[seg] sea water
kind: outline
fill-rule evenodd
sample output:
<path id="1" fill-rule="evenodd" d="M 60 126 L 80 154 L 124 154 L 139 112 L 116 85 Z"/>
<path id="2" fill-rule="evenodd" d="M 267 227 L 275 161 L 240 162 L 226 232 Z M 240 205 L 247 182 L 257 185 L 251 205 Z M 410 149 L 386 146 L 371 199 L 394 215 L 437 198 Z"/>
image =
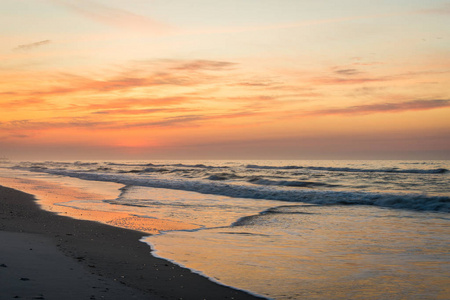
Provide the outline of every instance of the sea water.
<path id="1" fill-rule="evenodd" d="M 31 178 L 81 186 L 85 189 L 105 189 L 105 200 L 74 199 L 60 204 L 71 208 L 126 212 L 137 216 L 181 222 L 186 228 L 161 232 L 144 238 L 159 256 L 203 274 L 220 283 L 276 299 L 346 299 L 353 298 L 376 299 L 447 299 L 450 292 L 450 216 L 449 161 L 119 161 L 59 162 L 34 162 L 5 163 L 2 175 Z"/>

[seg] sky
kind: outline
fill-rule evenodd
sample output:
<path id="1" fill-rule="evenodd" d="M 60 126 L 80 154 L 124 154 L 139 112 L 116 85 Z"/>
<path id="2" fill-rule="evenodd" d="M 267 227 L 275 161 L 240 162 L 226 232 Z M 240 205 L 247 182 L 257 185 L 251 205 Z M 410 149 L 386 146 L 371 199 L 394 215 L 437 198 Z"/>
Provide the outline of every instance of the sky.
<path id="1" fill-rule="evenodd" d="M 0 0 L 0 156 L 12 159 L 275 159 L 450 159 L 450 2 L 438 0 L 226 0 Z"/>

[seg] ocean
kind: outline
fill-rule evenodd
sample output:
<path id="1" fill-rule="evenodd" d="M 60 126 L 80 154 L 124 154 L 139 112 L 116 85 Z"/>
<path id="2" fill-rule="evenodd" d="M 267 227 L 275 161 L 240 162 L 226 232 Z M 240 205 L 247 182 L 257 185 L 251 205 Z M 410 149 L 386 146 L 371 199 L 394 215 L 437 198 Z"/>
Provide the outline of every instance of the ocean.
<path id="1" fill-rule="evenodd" d="M 0 184 L 33 193 L 42 200 L 54 191 L 54 187 L 71 188 L 71 198 L 44 208 L 59 211 L 63 208 L 126 214 L 143 219 L 163 221 L 178 225 L 161 230 L 143 230 L 152 234 L 141 239 L 154 250 L 154 254 L 204 275 L 214 281 L 272 299 L 448 299 L 450 292 L 450 161 L 273 161 L 225 161 L 214 160 L 210 161 L 90 161 L 0 162 Z M 118 219 L 111 225 L 140 229 L 131 219 Z M 87 191 L 98 196 L 86 198 Z"/>

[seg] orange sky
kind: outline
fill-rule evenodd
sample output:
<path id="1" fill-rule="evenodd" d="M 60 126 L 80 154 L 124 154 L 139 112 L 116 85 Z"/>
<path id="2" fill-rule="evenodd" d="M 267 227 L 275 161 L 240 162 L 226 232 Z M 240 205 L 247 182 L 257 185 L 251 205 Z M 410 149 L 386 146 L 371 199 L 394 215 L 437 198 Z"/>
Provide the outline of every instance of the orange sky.
<path id="1" fill-rule="evenodd" d="M 3 0 L 0 4 L 0 106 L 0 156 L 16 159 L 262 159 L 349 159 L 450 159 L 450 5 L 444 1 L 427 1 L 395 0 L 380 4 L 372 1 L 299 1 L 290 0 L 208 1 L 193 0 L 167 1 L 33 0 L 27 1 Z"/>

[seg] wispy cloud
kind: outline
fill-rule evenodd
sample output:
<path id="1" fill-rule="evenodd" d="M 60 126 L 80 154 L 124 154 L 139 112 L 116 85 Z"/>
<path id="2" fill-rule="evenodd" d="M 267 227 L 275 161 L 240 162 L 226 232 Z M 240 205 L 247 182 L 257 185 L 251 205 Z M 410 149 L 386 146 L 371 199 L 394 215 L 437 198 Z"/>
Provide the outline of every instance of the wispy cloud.
<path id="1" fill-rule="evenodd" d="M 257 88 L 255 89 L 262 88 L 277 87 L 284 84 L 284 82 L 277 79 L 278 78 L 271 77 L 267 77 L 259 78 L 256 76 L 248 78 L 244 78 L 247 80 L 239 82 L 236 82 L 229 85 L 236 86 L 240 86 L 252 88 Z"/>
<path id="2" fill-rule="evenodd" d="M 165 118 L 161 120 L 147 122 L 136 122 L 121 126 L 120 128 L 150 127 L 168 127 L 199 126 L 199 122 L 205 122 L 209 121 L 216 122 L 220 120 L 229 119 L 247 118 L 249 117 L 263 115 L 270 115 L 270 113 L 262 113 L 253 111 L 243 110 L 245 111 L 240 111 L 228 113 L 212 114 L 197 114 L 181 115 L 170 117 Z"/>
<path id="3" fill-rule="evenodd" d="M 111 100 L 107 102 L 103 103 L 96 103 L 85 105 L 77 105 L 72 107 L 78 110 L 84 111 L 99 110 L 93 113 L 104 113 L 102 114 L 111 113 L 130 112 L 143 113 L 148 112 L 148 113 L 161 111 L 165 109 L 160 107 L 168 107 L 174 105 L 181 104 L 185 104 L 191 101 L 193 98 L 185 97 L 175 97 L 149 98 L 135 98 L 121 99 Z"/>
<path id="4" fill-rule="evenodd" d="M 206 70 L 213 71 L 224 70 L 228 70 L 238 64 L 231 62 L 222 61 L 200 60 L 193 60 L 195 61 L 185 62 L 187 63 L 182 63 L 178 66 L 177 66 L 172 69 L 178 70 L 189 71 Z"/>
<path id="5" fill-rule="evenodd" d="M 35 98 L 28 98 L 30 99 L 25 99 L 15 100 L 7 102 L 2 102 L 1 105 L 3 109 L 22 109 L 26 107 L 33 107 L 35 108 L 39 106 L 46 105 L 47 105 L 46 101 L 41 99 Z"/>
<path id="6" fill-rule="evenodd" d="M 361 72 L 359 70 L 352 68 L 348 69 L 340 69 L 335 71 L 335 73 L 339 75 L 350 76 L 361 74 Z"/>
<path id="7" fill-rule="evenodd" d="M 381 82 L 397 80 L 401 80 L 407 78 L 417 74 L 407 73 L 409 74 L 393 74 L 389 76 L 375 76 L 367 72 L 363 69 L 350 66 L 336 66 L 331 68 L 330 73 L 326 74 L 309 74 L 309 80 L 312 84 L 317 85 L 353 85 L 369 83 L 376 82 Z"/>
<path id="8" fill-rule="evenodd" d="M 13 130 L 42 130 L 51 129 L 72 128 L 76 127 L 77 128 L 106 128 L 114 124 L 113 122 L 100 120 L 91 118 L 67 118 L 57 117 L 57 118 L 42 120 L 29 120 L 31 119 L 16 120 L 0 124 L 0 129 Z"/>
<path id="9" fill-rule="evenodd" d="M 206 113 L 200 110 L 180 109 L 176 108 L 172 109 L 162 109 L 158 111 L 152 111 L 150 108 L 147 113 L 158 112 L 171 112 L 172 116 L 153 118 L 149 119 L 148 117 L 133 118 L 120 119 L 110 118 L 108 111 L 104 111 L 108 118 L 99 118 L 97 113 L 93 113 L 89 116 L 67 118 L 69 117 L 59 117 L 33 120 L 29 119 L 16 120 L 0 123 L 0 130 L 5 130 L 9 131 L 14 130 L 18 131 L 25 130 L 36 130 L 34 131 L 57 129 L 71 129 L 75 128 L 95 130 L 124 129 L 138 128 L 183 127 L 192 127 L 199 126 L 199 122 L 204 122 L 208 121 L 216 123 L 218 120 L 245 118 L 264 115 L 270 116 L 272 112 L 258 112 L 254 110 L 239 110 L 226 113 Z M 134 115 L 137 117 L 145 110 L 128 110 L 124 109 L 123 111 L 127 117 Z M 112 114 L 116 113 L 120 116 L 122 111 L 113 109 Z M 195 112 L 195 114 L 189 113 L 190 112 Z"/>
<path id="10" fill-rule="evenodd" d="M 252 87 L 269 87 L 274 85 L 273 83 L 265 82 L 253 82 L 247 81 L 249 82 L 243 82 L 235 84 L 233 84 L 237 86 Z"/>
<path id="11" fill-rule="evenodd" d="M 128 91 L 137 88 L 144 88 L 169 85 L 187 87 L 206 83 L 210 84 L 218 80 L 220 76 L 219 71 L 226 72 L 231 70 L 231 67 L 238 64 L 231 62 L 203 60 L 170 60 L 164 65 L 141 69 L 131 70 L 127 67 L 122 71 L 102 79 L 98 79 L 68 74 L 59 74 L 57 80 L 60 85 L 54 87 L 23 91 L 14 91 L 14 95 L 32 97 L 44 97 L 71 94 L 74 93 L 105 93 L 117 91 Z M 215 75 L 210 74 L 210 70 L 216 71 Z M 159 99 L 166 102 L 172 99 Z M 195 72 L 195 76 L 192 76 L 191 72 Z"/>
<path id="12" fill-rule="evenodd" d="M 15 51 L 26 51 L 31 50 L 35 48 L 37 48 L 44 45 L 50 44 L 52 42 L 49 40 L 43 40 L 41 41 L 35 42 L 27 44 L 23 44 L 18 46 L 13 49 Z"/>
<path id="13" fill-rule="evenodd" d="M 66 129 L 74 128 L 95 130 L 110 129 L 121 129 L 147 127 L 167 127 L 185 125 L 192 125 L 191 123 L 205 119 L 212 118 L 207 116 L 197 115 L 181 115 L 179 116 L 168 117 L 152 121 L 132 120 L 117 122 L 117 120 L 105 119 L 100 119 L 97 117 L 89 117 L 67 118 L 60 117 L 51 119 L 41 120 L 30 120 L 28 119 L 11 121 L 0 124 L 0 129 L 13 130 L 33 130 Z"/>
<path id="14" fill-rule="evenodd" d="M 150 108 L 146 109 L 140 108 L 142 109 L 115 109 L 99 110 L 92 113 L 92 114 L 111 115 L 137 115 L 135 116 L 142 115 L 146 115 L 158 113 L 173 113 L 192 112 L 197 110 L 191 109 L 177 108 L 173 109 L 163 108 Z"/>
<path id="15" fill-rule="evenodd" d="M 13 134 L 9 135 L 9 138 L 23 139 L 31 137 L 29 136 L 31 135 L 23 134 Z"/>
<path id="16" fill-rule="evenodd" d="M 428 100 L 415 100 L 397 103 L 389 103 L 391 102 L 373 104 L 347 107 L 341 108 L 336 108 L 320 110 L 315 111 L 307 113 L 309 115 L 331 115 L 354 114 L 367 114 L 389 112 L 414 111 L 418 111 L 434 109 L 439 108 L 450 107 L 450 99 L 430 99 Z"/>
<path id="17" fill-rule="evenodd" d="M 121 29 L 128 29 L 133 31 L 157 34 L 161 34 L 173 31 L 173 28 L 167 24 L 162 23 L 145 16 L 130 12 L 126 10 L 104 5 L 92 0 L 48 0 L 54 3 L 64 7 L 87 18 L 97 22 Z"/>
<path id="18" fill-rule="evenodd" d="M 175 126 L 179 127 L 181 126 L 192 125 L 193 122 L 196 122 L 201 121 L 207 119 L 207 117 L 202 115 L 187 115 L 183 116 L 176 116 L 167 118 L 162 120 L 150 122 L 146 122 L 129 124 L 127 127 L 156 127 L 154 126 L 161 127 L 170 127 Z"/>
<path id="19" fill-rule="evenodd" d="M 362 77 L 351 77 L 345 76 L 347 77 L 319 77 L 312 79 L 312 83 L 316 85 L 346 85 L 359 84 L 375 82 L 380 82 L 389 80 L 388 78 L 384 78 Z"/>

